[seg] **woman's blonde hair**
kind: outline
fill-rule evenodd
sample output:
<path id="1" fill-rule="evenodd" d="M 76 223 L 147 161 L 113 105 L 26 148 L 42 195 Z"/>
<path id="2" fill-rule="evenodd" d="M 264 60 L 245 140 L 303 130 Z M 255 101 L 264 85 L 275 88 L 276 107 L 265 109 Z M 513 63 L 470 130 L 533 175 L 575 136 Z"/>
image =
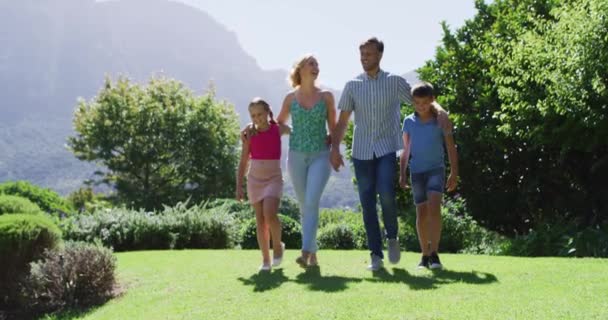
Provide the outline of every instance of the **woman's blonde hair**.
<path id="1" fill-rule="evenodd" d="M 306 54 L 296 61 L 292 67 L 291 71 L 289 75 L 289 80 L 292 87 L 294 88 L 298 87 L 301 83 L 301 78 L 300 71 L 303 66 L 311 59 L 316 59 L 314 55 L 310 54 Z"/>
<path id="2" fill-rule="evenodd" d="M 273 124 L 277 124 L 277 123 L 274 119 L 273 113 L 271 108 L 269 104 L 266 101 L 259 97 L 254 97 L 256 98 L 253 98 L 248 107 L 249 108 L 250 108 L 254 106 L 262 106 L 266 112 L 268 112 L 270 119 L 269 123 Z"/>

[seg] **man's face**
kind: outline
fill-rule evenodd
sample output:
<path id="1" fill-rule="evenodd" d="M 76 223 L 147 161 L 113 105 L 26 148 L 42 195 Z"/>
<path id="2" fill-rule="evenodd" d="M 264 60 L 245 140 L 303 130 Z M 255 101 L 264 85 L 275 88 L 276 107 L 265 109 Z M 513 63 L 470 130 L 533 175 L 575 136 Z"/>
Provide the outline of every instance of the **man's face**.
<path id="1" fill-rule="evenodd" d="M 383 54 L 379 52 L 377 48 L 374 44 L 369 44 L 360 48 L 360 61 L 365 72 L 370 71 L 375 69 L 379 67 L 379 64 Z"/>
<path id="2" fill-rule="evenodd" d="M 420 115 L 426 115 L 426 114 L 431 112 L 432 103 L 434 102 L 434 97 L 418 97 L 414 96 L 413 98 L 413 102 L 415 109 L 416 112 Z"/>

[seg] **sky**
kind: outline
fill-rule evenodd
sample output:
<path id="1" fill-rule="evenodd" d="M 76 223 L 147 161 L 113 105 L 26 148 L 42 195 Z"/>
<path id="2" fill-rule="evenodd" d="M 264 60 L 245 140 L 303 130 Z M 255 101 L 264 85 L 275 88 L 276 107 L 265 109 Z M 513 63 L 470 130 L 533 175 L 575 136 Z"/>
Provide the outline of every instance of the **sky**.
<path id="1" fill-rule="evenodd" d="M 359 60 L 358 45 L 364 40 L 375 35 L 386 44 L 381 66 L 384 70 L 399 74 L 403 74 L 416 69 L 433 57 L 442 37 L 441 21 L 446 21 L 452 30 L 462 26 L 465 20 L 472 18 L 476 12 L 473 0 L 305 0 L 174 0 L 199 8 L 235 33 L 245 51 L 254 58 L 264 70 L 280 69 L 289 70 L 297 59 L 307 53 L 313 53 L 318 59 L 320 67 L 319 84 L 340 90 L 345 82 L 362 72 Z"/>

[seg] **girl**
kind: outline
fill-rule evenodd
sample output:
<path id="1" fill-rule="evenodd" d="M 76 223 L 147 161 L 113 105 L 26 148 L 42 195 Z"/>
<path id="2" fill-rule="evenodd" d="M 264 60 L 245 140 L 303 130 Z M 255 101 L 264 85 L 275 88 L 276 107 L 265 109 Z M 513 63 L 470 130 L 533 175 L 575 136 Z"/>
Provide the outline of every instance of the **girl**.
<path id="1" fill-rule="evenodd" d="M 295 89 L 286 95 L 279 115 L 277 119 L 279 124 L 285 124 L 291 114 L 293 131 L 290 137 L 288 159 L 288 171 L 292 181 L 301 212 L 302 234 L 302 255 L 295 260 L 301 267 L 314 266 L 318 265 L 316 236 L 318 227 L 320 198 L 329 178 L 331 170 L 329 156 L 329 139 L 328 132 L 334 129 L 336 122 L 336 112 L 334 98 L 331 92 L 322 90 L 314 84 L 320 71 L 316 57 L 307 55 L 296 61 L 290 74 L 291 85 Z"/>
<path id="2" fill-rule="evenodd" d="M 256 213 L 257 235 L 258 244 L 262 252 L 263 262 L 260 268 L 261 271 L 269 271 L 272 266 L 279 266 L 282 260 L 285 247 L 281 240 L 281 225 L 277 215 L 283 186 L 283 182 L 280 164 L 281 148 L 281 135 L 290 133 L 289 127 L 284 125 L 278 125 L 274 119 L 269 104 L 260 98 L 254 98 L 249 105 L 248 109 L 252 120 L 254 130 L 243 139 L 242 153 L 237 173 L 236 190 L 236 198 L 239 202 L 244 198 L 242 184 L 246 169 L 250 163 L 247 179 L 247 194 L 250 202 Z M 272 236 L 273 250 L 273 260 L 271 265 L 269 250 L 270 235 Z"/>

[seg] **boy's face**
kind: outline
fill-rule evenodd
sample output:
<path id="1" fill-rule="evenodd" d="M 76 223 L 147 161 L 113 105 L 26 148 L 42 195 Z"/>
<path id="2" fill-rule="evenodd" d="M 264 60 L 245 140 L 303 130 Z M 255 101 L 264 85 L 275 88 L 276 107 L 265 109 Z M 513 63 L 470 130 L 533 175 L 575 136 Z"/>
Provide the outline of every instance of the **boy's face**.
<path id="1" fill-rule="evenodd" d="M 435 99 L 431 96 L 427 97 L 418 97 L 414 96 L 413 99 L 414 106 L 417 113 L 421 115 L 425 115 L 431 112 L 432 104 L 433 103 Z"/>
<path id="2" fill-rule="evenodd" d="M 249 109 L 251 119 L 254 124 L 258 127 L 264 127 L 267 125 L 268 121 L 268 113 L 262 105 L 256 104 L 257 105 L 252 105 Z"/>

